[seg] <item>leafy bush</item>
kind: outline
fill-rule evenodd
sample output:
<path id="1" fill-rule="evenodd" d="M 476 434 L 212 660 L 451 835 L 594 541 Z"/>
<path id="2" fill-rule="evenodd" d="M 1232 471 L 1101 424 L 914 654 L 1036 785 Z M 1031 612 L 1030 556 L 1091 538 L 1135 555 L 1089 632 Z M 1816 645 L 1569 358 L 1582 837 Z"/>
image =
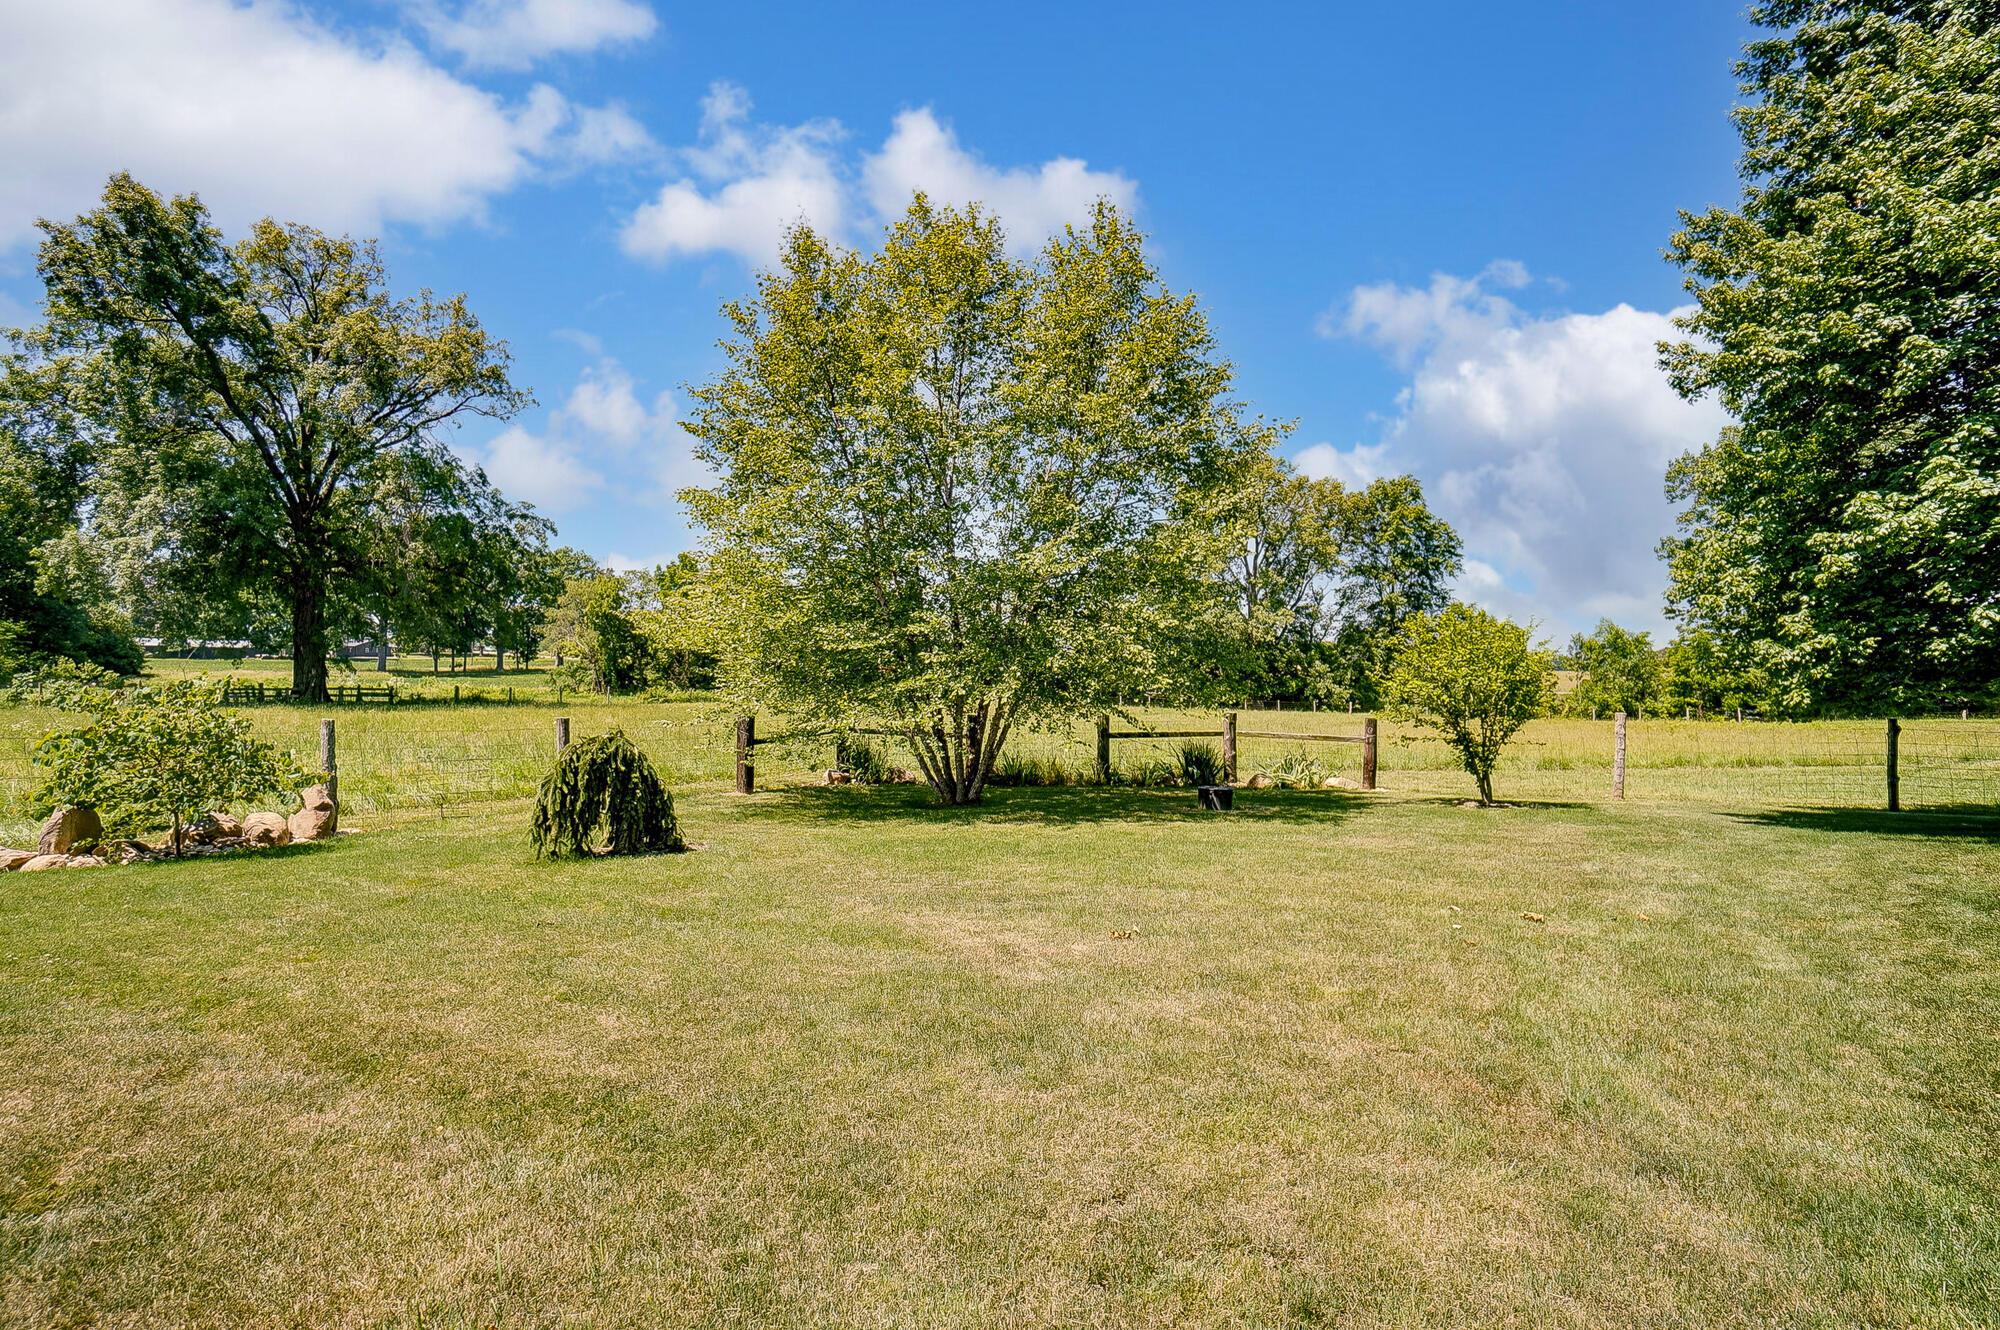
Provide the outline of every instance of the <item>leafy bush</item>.
<path id="1" fill-rule="evenodd" d="M 1088 774 L 1065 763 L 1059 758 L 1028 756 L 1012 753 L 1003 753 L 988 779 L 988 784 L 995 786 L 1044 787 L 1082 785 L 1091 783 Z"/>
<path id="2" fill-rule="evenodd" d="M 1320 788 L 1327 776 L 1323 763 L 1301 751 L 1287 754 L 1271 767 L 1267 773 L 1278 787 L 1295 789 Z"/>
<path id="3" fill-rule="evenodd" d="M 882 784 L 889 780 L 892 765 L 886 747 L 865 736 L 855 736 L 846 741 L 844 747 L 844 768 L 858 784 Z"/>
<path id="4" fill-rule="evenodd" d="M 604 834 L 607 854 L 677 852 L 685 849 L 670 795 L 646 756 L 617 728 L 605 734 L 576 741 L 565 750 L 539 788 L 529 836 L 537 858 L 590 854 L 601 829 Z"/>
<path id="5" fill-rule="evenodd" d="M 1184 741 L 1173 755 L 1179 770 L 1181 783 L 1194 786 L 1220 784 L 1222 777 L 1222 763 L 1220 751 L 1215 745 L 1204 741 Z"/>
<path id="6" fill-rule="evenodd" d="M 289 754 L 251 736 L 249 721 L 220 707 L 222 685 L 204 680 L 185 679 L 161 684 L 119 685 L 103 668 L 89 665 L 65 665 L 22 680 L 16 691 L 36 690 L 46 705 L 92 717 L 88 726 L 45 734 L 36 746 L 35 761 L 48 772 L 36 795 L 45 805 L 76 804 L 94 808 L 109 828 L 131 832 L 170 828 L 176 853 L 180 852 L 183 828 L 207 810 L 299 788 L 311 779 Z"/>
<path id="7" fill-rule="evenodd" d="M 1132 765 L 1119 771 L 1120 783 L 1140 788 L 1166 788 L 1182 784 L 1182 768 L 1171 756 L 1156 755 L 1142 758 Z"/>

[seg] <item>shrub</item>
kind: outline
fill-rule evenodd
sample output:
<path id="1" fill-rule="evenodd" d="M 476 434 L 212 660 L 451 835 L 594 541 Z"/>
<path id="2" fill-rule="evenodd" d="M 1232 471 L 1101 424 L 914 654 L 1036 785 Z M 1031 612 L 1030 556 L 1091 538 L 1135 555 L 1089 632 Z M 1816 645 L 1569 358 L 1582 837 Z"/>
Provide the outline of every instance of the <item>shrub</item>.
<path id="1" fill-rule="evenodd" d="M 1156 755 L 1139 759 L 1134 765 L 1119 771 L 1120 782 L 1139 788 L 1161 788 L 1177 786 L 1182 783 L 1182 772 L 1180 766 L 1172 757 Z"/>
<path id="2" fill-rule="evenodd" d="M 1090 783 L 1085 773 L 1056 758 L 1029 756 L 1013 753 L 1003 753 L 988 780 L 988 785 L 1026 787 L 1070 786 Z"/>
<path id="3" fill-rule="evenodd" d="M 601 829 L 609 855 L 685 851 L 671 796 L 646 757 L 618 729 L 575 742 L 566 749 L 539 788 L 529 836 L 537 857 L 557 857 L 590 854 Z"/>
<path id="4" fill-rule="evenodd" d="M 1318 788 L 1323 784 L 1327 773 L 1319 760 L 1300 751 L 1287 754 L 1269 769 L 1267 773 L 1275 784 L 1283 788 Z"/>
<path id="5" fill-rule="evenodd" d="M 1204 741 L 1186 741 L 1180 745 L 1174 756 L 1179 769 L 1181 782 L 1190 785 L 1217 785 L 1222 780 L 1222 764 L 1220 750 L 1214 745 Z"/>
<path id="6" fill-rule="evenodd" d="M 866 736 L 856 736 L 847 740 L 844 746 L 844 768 L 858 784 L 880 784 L 888 782 L 892 767 L 886 747 L 876 743 Z"/>
<path id="7" fill-rule="evenodd" d="M 222 685 L 204 680 L 118 686 L 102 668 L 72 664 L 25 679 L 16 689 L 37 688 L 47 705 L 92 717 L 88 726 L 42 736 L 34 760 L 49 772 L 36 797 L 48 804 L 75 804 L 93 807 L 109 827 L 127 832 L 170 828 L 175 852 L 180 853 L 183 828 L 207 810 L 301 787 L 310 779 L 291 756 L 250 735 L 250 722 L 220 707 Z"/>

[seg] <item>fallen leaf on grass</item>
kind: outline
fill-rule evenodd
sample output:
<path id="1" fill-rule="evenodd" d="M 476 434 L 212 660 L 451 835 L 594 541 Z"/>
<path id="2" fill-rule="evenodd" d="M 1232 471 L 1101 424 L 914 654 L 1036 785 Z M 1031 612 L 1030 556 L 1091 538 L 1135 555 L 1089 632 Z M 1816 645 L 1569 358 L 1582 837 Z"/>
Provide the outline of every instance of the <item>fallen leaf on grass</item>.
<path id="1" fill-rule="evenodd" d="M 1539 913 L 1523 911 L 1520 916 L 1523 919 L 1530 922 L 1541 923 L 1545 922 L 1545 916 Z"/>
<path id="2" fill-rule="evenodd" d="M 1112 929 L 1109 936 L 1113 940 L 1130 940 L 1138 937 L 1138 931 L 1134 928 Z"/>

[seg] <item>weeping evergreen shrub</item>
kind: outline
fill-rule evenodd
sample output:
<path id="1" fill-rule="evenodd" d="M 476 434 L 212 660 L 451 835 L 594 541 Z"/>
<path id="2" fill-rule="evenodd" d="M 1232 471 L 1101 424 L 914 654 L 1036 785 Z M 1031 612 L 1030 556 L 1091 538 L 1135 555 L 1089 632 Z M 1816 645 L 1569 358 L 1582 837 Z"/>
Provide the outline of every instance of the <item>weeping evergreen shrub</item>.
<path id="1" fill-rule="evenodd" d="M 618 729 L 569 744 L 540 786 L 532 818 L 530 840 L 538 858 L 589 854 L 600 830 L 604 833 L 607 854 L 631 854 L 685 851 L 671 796 L 644 754 Z"/>

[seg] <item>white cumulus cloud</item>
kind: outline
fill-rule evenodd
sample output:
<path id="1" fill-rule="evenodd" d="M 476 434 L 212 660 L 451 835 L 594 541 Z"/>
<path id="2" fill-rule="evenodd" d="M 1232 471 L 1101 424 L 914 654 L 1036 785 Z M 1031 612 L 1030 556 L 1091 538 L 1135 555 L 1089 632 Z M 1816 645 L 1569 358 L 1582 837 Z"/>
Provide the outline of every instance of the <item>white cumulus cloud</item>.
<path id="1" fill-rule="evenodd" d="M 665 184 L 657 196 L 634 212 L 621 233 L 621 246 L 633 257 L 655 260 L 720 251 L 733 253 L 753 264 L 767 264 L 777 258 L 785 231 L 800 220 L 835 235 L 846 225 L 846 189 L 839 175 L 836 147 L 842 132 L 836 123 L 823 120 L 785 129 L 753 125 L 748 97 L 734 85 L 716 84 L 704 100 L 699 144 L 681 155 L 692 175 Z"/>
<path id="2" fill-rule="evenodd" d="M 603 355 L 582 372 L 561 406 L 551 412 L 539 431 L 513 425 L 482 447 L 466 451 L 505 493 L 558 516 L 609 495 L 625 502 L 664 506 L 680 521 L 676 491 L 701 481 L 705 473 L 693 455 L 691 440 L 679 426 L 676 405 L 669 391 L 643 397 L 633 376 L 617 360 Z"/>
<path id="3" fill-rule="evenodd" d="M 997 168 L 962 148 L 954 133 L 927 107 L 900 112 L 884 145 L 865 159 L 862 174 L 868 201 L 878 217 L 888 221 L 903 213 L 914 193 L 924 191 L 935 201 L 961 206 L 977 201 L 999 215 L 1007 229 L 1010 242 L 1018 251 L 1030 251 L 1067 224 L 1085 222 L 1095 201 L 1102 197 L 1129 211 L 1137 201 L 1137 184 L 1121 173 L 1091 170 L 1083 160 L 1061 156 L 1035 167 Z"/>
<path id="4" fill-rule="evenodd" d="M 461 57 L 471 66 L 520 70 L 548 56 L 583 53 L 606 46 L 639 41 L 651 36 L 659 25 L 649 6 L 636 0 L 469 0 L 453 9 L 429 4 L 418 6 L 417 18 L 434 44 Z"/>
<path id="5" fill-rule="evenodd" d="M 996 167 L 967 150 L 929 108 L 902 111 L 881 147 L 853 161 L 845 151 L 849 135 L 837 121 L 817 120 L 794 126 L 769 126 L 753 121 L 749 96 L 735 84 L 717 83 L 705 97 L 698 142 L 677 155 L 683 172 L 632 214 L 621 235 L 622 246 L 631 256 L 655 261 L 713 253 L 732 253 L 754 265 L 770 264 L 778 255 L 786 229 L 802 220 L 835 239 L 852 241 L 855 227 L 898 218 L 919 189 L 944 204 L 982 203 L 1000 217 L 1016 250 L 1029 251 L 1067 224 L 1085 220 L 1094 201 L 1103 197 L 1129 210 L 1137 204 L 1137 184 L 1121 173 L 1093 169 L 1077 158 L 1057 157 L 1035 166 Z"/>
<path id="6" fill-rule="evenodd" d="M 644 131 L 621 110 L 577 105 L 543 85 L 515 104 L 442 70 L 404 42 L 369 43 L 325 27 L 282 0 L 65 0 L 0 5 L 0 142 L 6 145 L 6 169 L 0 172 L 0 249 L 29 240 L 36 217 L 65 219 L 92 205 L 109 174 L 124 169 L 162 192 L 199 192 L 225 225 L 237 226 L 266 214 L 334 230 L 370 231 L 391 220 L 431 225 L 482 215 L 486 202 L 544 171 L 629 154 L 645 143 Z"/>
<path id="7" fill-rule="evenodd" d="M 1657 342 L 1675 337 L 1671 312 L 1650 312 L 1620 304 L 1599 313 L 1527 314 L 1490 288 L 1523 285 L 1527 274 L 1516 265 L 1471 279 L 1438 276 L 1425 288 L 1359 287 L 1338 313 L 1338 329 L 1373 343 L 1413 371 L 1370 465 L 1418 474 L 1434 507 L 1461 532 L 1469 556 L 1461 591 L 1499 609 L 1529 614 L 1562 631 L 1588 626 L 1602 615 L 1639 627 L 1661 627 L 1664 575 L 1655 547 L 1672 529 L 1672 511 L 1663 491 L 1664 469 L 1674 457 L 1713 439 L 1727 418 L 1714 401 L 1690 403 L 1676 395 L 1657 365 Z"/>

